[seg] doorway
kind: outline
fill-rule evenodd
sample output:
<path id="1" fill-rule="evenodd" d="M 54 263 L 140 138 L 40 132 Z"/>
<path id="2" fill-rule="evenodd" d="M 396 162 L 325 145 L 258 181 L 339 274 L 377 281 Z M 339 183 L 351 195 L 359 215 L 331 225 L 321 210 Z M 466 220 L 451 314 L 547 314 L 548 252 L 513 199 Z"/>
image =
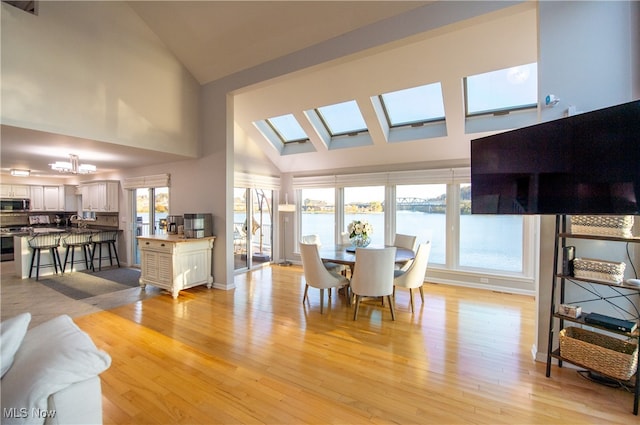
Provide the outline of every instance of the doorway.
<path id="1" fill-rule="evenodd" d="M 273 191 L 267 189 L 247 188 L 234 188 L 234 269 L 236 271 L 249 269 L 261 266 L 263 264 L 269 264 L 272 260 L 272 251 L 273 229 L 272 223 L 273 209 Z"/>
<path id="2" fill-rule="evenodd" d="M 169 211 L 169 192 L 168 187 L 156 187 L 152 188 L 139 188 L 132 190 L 133 202 L 133 217 L 135 217 L 133 232 L 134 236 L 146 236 L 158 234 L 166 234 L 167 230 L 167 218 Z M 140 267 L 140 254 L 137 237 L 132 238 L 134 258 L 134 266 Z"/>

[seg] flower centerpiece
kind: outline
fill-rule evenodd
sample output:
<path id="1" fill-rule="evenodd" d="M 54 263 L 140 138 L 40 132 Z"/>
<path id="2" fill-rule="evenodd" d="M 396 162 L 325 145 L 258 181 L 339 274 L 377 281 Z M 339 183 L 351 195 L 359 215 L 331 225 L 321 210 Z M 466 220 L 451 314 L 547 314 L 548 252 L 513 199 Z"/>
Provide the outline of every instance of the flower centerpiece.
<path id="1" fill-rule="evenodd" d="M 371 241 L 370 235 L 373 233 L 373 228 L 370 223 L 366 221 L 358 220 L 354 220 L 349 224 L 347 229 L 351 243 L 354 247 L 365 247 L 369 245 Z"/>

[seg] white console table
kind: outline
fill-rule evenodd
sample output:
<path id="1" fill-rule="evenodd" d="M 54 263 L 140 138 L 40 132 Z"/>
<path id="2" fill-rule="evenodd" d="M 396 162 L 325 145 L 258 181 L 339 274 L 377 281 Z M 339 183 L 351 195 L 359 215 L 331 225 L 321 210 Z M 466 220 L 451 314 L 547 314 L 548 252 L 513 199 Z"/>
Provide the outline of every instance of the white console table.
<path id="1" fill-rule="evenodd" d="M 195 239 L 191 238 L 185 238 L 181 235 L 152 235 L 137 237 L 141 255 L 141 276 L 139 280 L 140 286 L 144 288 L 148 284 L 168 290 L 173 298 L 177 298 L 180 290 L 186 289 L 200 285 L 205 285 L 210 289 L 213 283 L 212 270 L 212 252 L 215 236 Z"/>

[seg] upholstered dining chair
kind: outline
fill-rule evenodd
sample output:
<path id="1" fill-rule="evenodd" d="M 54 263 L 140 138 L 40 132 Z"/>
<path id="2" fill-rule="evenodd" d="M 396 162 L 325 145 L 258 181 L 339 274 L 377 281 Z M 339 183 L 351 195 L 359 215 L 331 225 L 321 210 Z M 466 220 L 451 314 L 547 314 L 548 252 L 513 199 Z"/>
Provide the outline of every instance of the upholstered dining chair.
<path id="1" fill-rule="evenodd" d="M 324 265 L 326 269 L 332 272 L 339 273 L 345 276 L 348 268 L 346 265 L 325 261 Z M 311 244 L 315 244 L 319 247 L 321 246 L 321 242 L 318 234 L 311 234 L 309 235 L 303 235 L 301 238 L 301 242 Z M 329 295 L 332 293 L 329 291 Z"/>
<path id="2" fill-rule="evenodd" d="M 391 296 L 393 292 L 394 268 L 395 258 L 397 247 L 387 247 L 385 248 L 357 248 L 354 272 L 351 281 L 351 287 L 352 293 L 356 296 L 354 312 L 354 320 L 357 320 L 358 311 L 360 302 L 363 297 L 387 297 L 389 303 L 392 319 L 395 320 L 395 313 L 393 301 Z"/>
<path id="3" fill-rule="evenodd" d="M 422 303 L 424 304 L 424 299 L 423 286 L 432 244 L 428 242 L 419 245 L 414 259 L 406 270 L 395 270 L 394 287 L 394 296 L 395 294 L 395 287 L 399 287 L 408 288 L 410 297 L 411 312 L 414 312 L 413 292 L 411 291 L 415 288 L 419 288 Z"/>
<path id="4" fill-rule="evenodd" d="M 416 247 L 417 237 L 412 235 L 400 234 L 396 233 L 394 239 L 393 246 L 400 248 L 405 248 L 415 252 Z M 412 261 L 406 261 L 408 262 L 396 263 L 395 268 L 401 270 L 406 270 L 410 265 Z"/>
<path id="5" fill-rule="evenodd" d="M 345 287 L 344 294 L 349 304 L 349 280 L 344 276 L 326 269 L 320 257 L 318 250 L 318 245 L 313 243 L 301 243 L 300 245 L 300 250 L 303 266 L 303 271 L 306 283 L 303 298 L 303 305 L 308 297 L 308 290 L 310 286 L 316 288 L 320 288 L 320 312 L 323 313 L 324 303 L 324 289 Z"/>

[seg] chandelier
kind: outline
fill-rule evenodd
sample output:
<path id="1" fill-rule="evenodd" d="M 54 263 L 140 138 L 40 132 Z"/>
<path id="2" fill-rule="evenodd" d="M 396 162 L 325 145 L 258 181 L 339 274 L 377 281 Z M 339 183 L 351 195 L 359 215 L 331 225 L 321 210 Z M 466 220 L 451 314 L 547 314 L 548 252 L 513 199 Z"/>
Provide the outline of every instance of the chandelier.
<path id="1" fill-rule="evenodd" d="M 49 164 L 52 169 L 61 173 L 84 174 L 92 173 L 96 172 L 96 166 L 89 164 L 80 164 L 78 155 L 70 154 L 68 162 L 62 161 L 56 161 L 55 163 Z"/>

